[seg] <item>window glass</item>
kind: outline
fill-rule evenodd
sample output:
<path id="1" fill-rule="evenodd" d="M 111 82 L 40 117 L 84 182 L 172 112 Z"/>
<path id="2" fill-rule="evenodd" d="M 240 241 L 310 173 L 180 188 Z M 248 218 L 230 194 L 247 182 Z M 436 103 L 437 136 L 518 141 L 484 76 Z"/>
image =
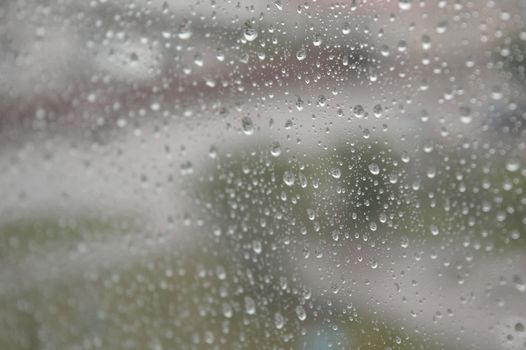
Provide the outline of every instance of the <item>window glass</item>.
<path id="1" fill-rule="evenodd" d="M 519 0 L 426 1 L 422 0 L 132 0 L 60 0 L 56 1 L 14 0 L 0 3 L 0 349 L 151 349 L 382 349 L 525 349 L 526 339 L 526 2 Z"/>

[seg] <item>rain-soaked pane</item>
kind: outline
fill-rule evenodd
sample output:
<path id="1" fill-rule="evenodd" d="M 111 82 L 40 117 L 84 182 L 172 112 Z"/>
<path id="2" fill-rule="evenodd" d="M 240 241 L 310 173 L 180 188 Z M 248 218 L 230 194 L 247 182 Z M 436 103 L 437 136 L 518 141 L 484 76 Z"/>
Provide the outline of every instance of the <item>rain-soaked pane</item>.
<path id="1" fill-rule="evenodd" d="M 522 0 L 165 0 L 5 0 L 0 3 L 0 346 L 1 350 L 187 349 L 432 349 L 526 349 L 526 2 Z"/>

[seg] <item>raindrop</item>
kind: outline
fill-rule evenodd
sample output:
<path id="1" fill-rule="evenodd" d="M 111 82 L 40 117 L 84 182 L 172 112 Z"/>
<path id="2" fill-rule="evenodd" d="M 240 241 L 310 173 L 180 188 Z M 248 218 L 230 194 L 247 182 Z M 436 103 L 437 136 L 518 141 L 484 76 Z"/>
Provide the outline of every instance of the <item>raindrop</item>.
<path id="1" fill-rule="evenodd" d="M 371 174 L 376 175 L 378 175 L 380 173 L 380 169 L 377 163 L 372 163 L 368 165 L 368 168 Z"/>
<path id="2" fill-rule="evenodd" d="M 436 32 L 440 34 L 444 34 L 447 30 L 448 22 L 446 21 L 442 21 L 438 23 L 436 27 Z"/>
<path id="3" fill-rule="evenodd" d="M 412 0 L 399 0 L 399 8 L 402 10 L 410 10 L 412 6 Z"/>
<path id="4" fill-rule="evenodd" d="M 363 118 L 365 112 L 363 107 L 360 105 L 355 105 L 353 109 L 353 113 L 355 117 L 360 119 Z"/>
<path id="5" fill-rule="evenodd" d="M 335 168 L 331 169 L 330 173 L 333 178 L 338 179 L 341 177 L 341 170 L 338 168 Z"/>
<path id="6" fill-rule="evenodd" d="M 304 321 L 306 318 L 307 317 L 305 309 L 300 305 L 298 305 L 295 309 L 297 316 L 300 321 Z"/>
<path id="7" fill-rule="evenodd" d="M 431 39 L 428 35 L 424 34 L 423 36 L 422 34 L 422 49 L 425 50 L 429 50 L 431 47 Z"/>
<path id="8" fill-rule="evenodd" d="M 409 246 L 409 240 L 407 236 L 403 235 L 402 237 L 401 235 L 401 247 L 405 249 L 406 248 Z"/>
<path id="9" fill-rule="evenodd" d="M 260 254 L 262 251 L 262 245 L 261 241 L 257 240 L 254 240 L 252 243 L 252 247 L 253 251 L 257 254 Z"/>
<path id="10" fill-rule="evenodd" d="M 254 132 L 254 126 L 253 122 L 251 118 L 247 116 L 242 119 L 242 128 L 243 132 L 247 135 L 252 135 Z"/>
<path id="11" fill-rule="evenodd" d="M 382 106 L 380 104 L 376 104 L 373 108 L 373 114 L 374 114 L 376 118 L 380 118 L 382 116 L 383 110 Z"/>
<path id="12" fill-rule="evenodd" d="M 293 186 L 295 182 L 295 178 L 294 174 L 290 171 L 285 171 L 283 176 L 283 180 L 284 182 L 287 186 Z"/>
<path id="13" fill-rule="evenodd" d="M 303 110 L 304 106 L 304 101 L 299 97 L 298 96 L 296 103 L 296 107 L 298 111 L 299 111 Z"/>
<path id="14" fill-rule="evenodd" d="M 255 302 L 251 297 L 247 296 L 246 296 L 244 300 L 245 302 L 245 309 L 246 313 L 250 315 L 254 315 L 256 312 L 256 306 Z"/>
<path id="15" fill-rule="evenodd" d="M 222 307 L 223 315 L 227 318 L 231 318 L 233 314 L 233 310 L 232 306 L 228 303 L 224 303 Z"/>
<path id="16" fill-rule="evenodd" d="M 372 258 L 369 261 L 370 266 L 372 269 L 376 269 L 378 266 L 378 261 L 377 263 L 376 259 Z"/>
<path id="17" fill-rule="evenodd" d="M 179 39 L 184 40 L 188 40 L 192 36 L 192 32 L 189 25 L 189 21 L 184 21 L 179 27 L 179 29 L 177 35 Z"/>
<path id="18" fill-rule="evenodd" d="M 345 22 L 342 28 L 342 33 L 345 35 L 349 34 L 351 30 L 351 27 L 349 23 L 347 22 Z"/>
<path id="19" fill-rule="evenodd" d="M 313 45 L 316 46 L 320 46 L 322 42 L 322 39 L 320 35 L 319 34 L 315 34 L 313 40 Z"/>
<path id="20" fill-rule="evenodd" d="M 471 123 L 472 119 L 471 113 L 471 109 L 469 107 L 465 106 L 461 106 L 459 109 L 460 115 L 460 119 L 462 123 L 467 124 Z"/>
<path id="21" fill-rule="evenodd" d="M 258 34 L 256 30 L 250 26 L 246 26 L 246 27 L 243 33 L 246 40 L 250 42 L 255 40 L 257 38 Z"/>
<path id="22" fill-rule="evenodd" d="M 503 95 L 501 88 L 498 86 L 494 86 L 491 93 L 491 98 L 495 100 L 499 100 L 502 99 Z"/>
<path id="23" fill-rule="evenodd" d="M 519 170 L 520 166 L 520 164 L 518 160 L 516 159 L 509 159 L 508 161 L 507 159 L 505 166 L 507 171 L 511 172 L 515 172 Z"/>
<path id="24" fill-rule="evenodd" d="M 271 150 L 270 151 L 272 156 L 277 157 L 281 154 L 281 147 L 279 142 L 275 141 L 276 142 L 273 142 L 271 146 Z"/>
<path id="25" fill-rule="evenodd" d="M 302 48 L 298 50 L 296 54 L 296 57 L 298 61 L 301 61 L 305 59 L 307 55 L 306 52 L 305 48 Z"/>
<path id="26" fill-rule="evenodd" d="M 274 315 L 274 322 L 277 329 L 282 329 L 284 325 L 285 321 L 284 317 L 283 316 L 280 312 L 276 312 Z"/>

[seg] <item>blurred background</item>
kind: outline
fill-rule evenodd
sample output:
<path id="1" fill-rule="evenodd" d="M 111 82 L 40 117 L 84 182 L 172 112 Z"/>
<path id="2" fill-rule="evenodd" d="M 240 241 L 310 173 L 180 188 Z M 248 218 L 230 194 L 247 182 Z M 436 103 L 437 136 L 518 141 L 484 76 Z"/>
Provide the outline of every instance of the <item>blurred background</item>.
<path id="1" fill-rule="evenodd" d="M 526 3 L 520 0 L 482 1 L 367 0 L 197 0 L 90 0 L 0 1 L 0 349 L 309 349 L 525 349 L 526 343 Z"/>

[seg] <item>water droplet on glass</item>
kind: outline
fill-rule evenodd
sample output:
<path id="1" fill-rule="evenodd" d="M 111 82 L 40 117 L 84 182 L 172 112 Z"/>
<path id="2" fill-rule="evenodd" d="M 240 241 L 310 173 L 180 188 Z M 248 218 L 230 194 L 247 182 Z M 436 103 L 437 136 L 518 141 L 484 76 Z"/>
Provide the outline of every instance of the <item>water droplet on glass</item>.
<path id="1" fill-rule="evenodd" d="M 431 39 L 428 35 L 424 34 L 423 36 L 422 34 L 422 49 L 425 50 L 429 50 L 431 47 Z"/>
<path id="2" fill-rule="evenodd" d="M 380 104 L 376 104 L 373 108 L 373 114 L 374 114 L 376 118 L 380 118 L 382 116 L 383 110 L 382 106 Z"/>
<path id="3" fill-rule="evenodd" d="M 410 10 L 412 6 L 412 0 L 399 0 L 399 8 L 402 10 Z"/>
<path id="4" fill-rule="evenodd" d="M 365 112 L 363 107 L 360 105 L 355 105 L 353 109 L 353 113 L 356 118 L 363 118 Z"/>
<path id="5" fill-rule="evenodd" d="M 436 32 L 440 34 L 444 34 L 447 30 L 448 22 L 446 21 L 442 21 L 438 23 L 436 27 Z"/>
<path id="6" fill-rule="evenodd" d="M 407 236 L 403 235 L 404 236 L 401 236 L 400 240 L 401 240 L 400 244 L 402 248 L 407 248 L 409 245 L 409 240 Z"/>
<path id="7" fill-rule="evenodd" d="M 377 163 L 372 163 L 368 165 L 368 168 L 371 174 L 376 175 L 378 175 L 380 173 L 380 169 Z"/>
<path id="8" fill-rule="evenodd" d="M 233 314 L 233 310 L 232 306 L 228 303 L 224 303 L 222 307 L 223 315 L 227 318 L 231 318 Z"/>
<path id="9" fill-rule="evenodd" d="M 257 38 L 258 34 L 255 28 L 253 28 L 249 26 L 247 26 L 244 31 L 243 33 L 246 40 L 250 42 L 255 40 Z"/>
<path id="10" fill-rule="evenodd" d="M 376 269 L 378 266 L 378 261 L 377 263 L 376 259 L 372 258 L 369 260 L 369 264 L 372 269 Z"/>
<path id="11" fill-rule="evenodd" d="M 491 93 L 491 98 L 495 100 L 499 100 L 502 99 L 503 95 L 501 88 L 498 86 L 494 86 Z"/>
<path id="12" fill-rule="evenodd" d="M 277 157 L 281 154 L 281 148 L 280 143 L 276 141 L 277 142 L 273 142 L 271 146 L 271 150 L 270 151 L 272 156 Z"/>
<path id="13" fill-rule="evenodd" d="M 296 53 L 296 57 L 298 61 L 301 61 L 305 59 L 307 55 L 306 52 L 305 48 L 300 48 Z"/>
<path id="14" fill-rule="evenodd" d="M 507 159 L 505 166 L 507 171 L 511 172 L 515 172 L 520 169 L 520 164 L 518 160 L 516 159 L 509 159 L 508 161 Z"/>
<path id="15" fill-rule="evenodd" d="M 277 329 L 282 329 L 284 325 L 285 321 L 284 317 L 283 316 L 280 312 L 276 312 L 274 315 L 274 322 Z"/>
<path id="16" fill-rule="evenodd" d="M 296 107 L 298 111 L 304 110 L 303 109 L 304 105 L 304 101 L 299 97 L 298 96 L 296 103 Z"/>
<path id="17" fill-rule="evenodd" d="M 285 171 L 283 176 L 283 180 L 284 182 L 287 186 L 293 186 L 295 182 L 295 178 L 294 174 L 290 171 Z"/>
<path id="18" fill-rule="evenodd" d="M 245 310 L 247 314 L 251 315 L 255 314 L 256 310 L 256 306 L 255 302 L 251 297 L 247 296 L 246 296 L 244 300 L 245 302 Z"/>
<path id="19" fill-rule="evenodd" d="M 333 178 L 338 179 L 341 177 L 341 170 L 338 168 L 335 168 L 331 169 L 330 173 Z"/>
<path id="20" fill-rule="evenodd" d="M 254 132 L 254 126 L 253 122 L 251 118 L 247 116 L 242 119 L 242 128 L 243 132 L 247 135 L 252 135 Z"/>
<path id="21" fill-rule="evenodd" d="M 433 236 L 437 236 L 439 234 L 439 230 L 437 226 L 435 224 L 431 224 L 430 229 L 431 233 Z"/>
<path id="22" fill-rule="evenodd" d="M 184 40 L 188 40 L 192 36 L 192 32 L 190 28 L 190 24 L 189 21 L 185 20 L 179 27 L 177 35 L 179 39 Z"/>
<path id="23" fill-rule="evenodd" d="M 351 27 L 349 23 L 347 22 L 345 22 L 342 28 L 342 33 L 346 35 L 350 33 L 351 29 Z"/>
<path id="24" fill-rule="evenodd" d="M 262 251 L 262 245 L 261 241 L 257 240 L 255 240 L 252 242 L 252 246 L 253 250 L 256 254 L 260 254 Z"/>
<path id="25" fill-rule="evenodd" d="M 304 321 L 306 318 L 307 317 L 305 309 L 300 305 L 298 305 L 295 309 L 297 316 L 300 321 Z"/>
<path id="26" fill-rule="evenodd" d="M 322 42 L 322 39 L 320 35 L 319 34 L 315 34 L 313 38 L 313 45 L 316 46 L 320 46 Z"/>
<path id="27" fill-rule="evenodd" d="M 460 118 L 461 122 L 465 124 L 469 124 L 472 121 L 471 110 L 469 107 L 465 106 L 461 106 L 459 109 L 460 114 Z"/>

